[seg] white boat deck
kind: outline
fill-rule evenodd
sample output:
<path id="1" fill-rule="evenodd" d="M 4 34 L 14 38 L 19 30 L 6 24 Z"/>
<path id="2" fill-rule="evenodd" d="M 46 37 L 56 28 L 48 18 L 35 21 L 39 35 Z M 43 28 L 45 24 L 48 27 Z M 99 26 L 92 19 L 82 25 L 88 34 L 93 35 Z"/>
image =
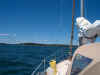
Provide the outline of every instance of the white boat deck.
<path id="1" fill-rule="evenodd" d="M 60 62 L 56 65 L 57 69 L 57 74 L 55 75 L 66 75 L 67 71 L 68 71 L 68 67 L 71 63 L 71 61 L 69 60 L 65 60 Z M 49 72 L 47 72 L 47 75 L 52 75 L 53 73 L 52 72 L 54 71 L 50 72 L 48 69 L 47 71 L 49 71 Z M 51 67 L 47 68 L 50 69 L 50 68 Z"/>

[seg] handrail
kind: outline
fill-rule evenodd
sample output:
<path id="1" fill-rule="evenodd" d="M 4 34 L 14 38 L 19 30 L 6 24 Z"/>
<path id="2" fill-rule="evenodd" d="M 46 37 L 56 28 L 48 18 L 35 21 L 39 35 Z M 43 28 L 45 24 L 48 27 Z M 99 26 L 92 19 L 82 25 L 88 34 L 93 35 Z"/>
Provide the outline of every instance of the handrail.
<path id="1" fill-rule="evenodd" d="M 40 68 L 43 63 L 43 59 L 42 61 L 32 73 L 31 75 L 35 75 L 36 71 Z"/>

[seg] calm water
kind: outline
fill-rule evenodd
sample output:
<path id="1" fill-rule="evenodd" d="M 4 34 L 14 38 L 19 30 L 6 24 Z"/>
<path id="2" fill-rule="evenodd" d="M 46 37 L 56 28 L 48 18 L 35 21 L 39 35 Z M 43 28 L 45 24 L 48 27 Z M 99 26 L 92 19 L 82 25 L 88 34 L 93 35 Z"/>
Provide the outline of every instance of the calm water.
<path id="1" fill-rule="evenodd" d="M 8 45 L 4 46 L 0 46 L 0 75 L 31 75 L 32 71 L 40 64 L 41 60 L 43 60 L 44 57 L 47 57 L 46 59 L 46 62 L 48 63 L 49 60 L 55 58 L 56 55 L 57 62 L 61 61 L 62 57 L 65 58 L 69 57 L 68 56 L 68 54 L 69 48 L 67 47 L 49 47 L 45 46 L 47 47 L 43 46 L 24 46 L 20 45 L 22 46 L 18 45 Z M 40 71 L 44 70 L 42 68 L 41 67 Z M 75 49 L 76 48 L 73 48 L 73 53 Z M 47 68 L 48 64 L 46 66 Z M 50 56 L 48 57 L 46 56 Z"/>

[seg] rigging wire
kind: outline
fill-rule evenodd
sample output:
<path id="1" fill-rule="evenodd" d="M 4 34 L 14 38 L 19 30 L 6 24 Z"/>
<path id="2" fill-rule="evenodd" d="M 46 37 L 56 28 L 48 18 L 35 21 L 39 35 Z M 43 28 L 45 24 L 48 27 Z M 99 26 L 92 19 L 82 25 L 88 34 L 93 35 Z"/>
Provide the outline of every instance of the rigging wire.
<path id="1" fill-rule="evenodd" d="M 72 56 L 72 51 L 73 45 L 74 33 L 74 20 L 75 8 L 75 0 L 73 0 L 73 4 L 72 13 L 72 29 L 71 33 L 70 46 L 70 56 Z"/>
<path id="2" fill-rule="evenodd" d="M 73 4 L 72 15 L 72 30 L 71 34 L 70 47 L 70 51 L 72 55 L 72 49 L 73 41 L 73 37 L 74 29 L 73 31 L 74 27 L 74 14 L 75 4 L 75 0 L 73 0 Z M 48 56 L 43 60 L 41 62 L 37 67 L 32 73 L 31 75 L 34 75 L 39 68 L 44 64 L 44 73 L 45 71 L 45 65 L 46 67 L 45 62 L 49 62 L 48 58 L 53 57 L 54 57 L 57 52 L 53 53 L 52 55 Z M 63 17 L 62 13 L 63 15 L 62 11 L 60 11 L 59 16 L 60 20 L 59 18 L 60 22 L 59 20 L 59 25 L 60 25 L 64 24 L 62 23 L 63 21 Z M 56 58 L 56 59 L 60 58 L 61 60 L 63 56 L 59 56 L 57 57 Z M 63 10 L 61 9 L 62 7 L 62 2 L 61 5 L 60 10 Z M 69 53 L 68 50 L 67 52 Z M 58 11 L 59 11 L 59 10 L 58 9 Z"/>

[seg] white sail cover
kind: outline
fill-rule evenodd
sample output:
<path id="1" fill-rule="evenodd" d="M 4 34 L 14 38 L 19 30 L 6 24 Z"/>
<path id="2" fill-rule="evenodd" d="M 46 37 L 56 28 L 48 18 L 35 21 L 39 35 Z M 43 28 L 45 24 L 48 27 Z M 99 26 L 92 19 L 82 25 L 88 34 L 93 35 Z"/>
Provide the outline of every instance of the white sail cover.
<path id="1" fill-rule="evenodd" d="M 92 24 L 95 25 L 98 36 L 100 36 L 100 20 L 97 20 Z"/>
<path id="2" fill-rule="evenodd" d="M 92 37 L 96 35 L 96 33 L 99 37 L 100 35 L 100 20 L 97 20 L 92 24 L 86 19 L 83 17 L 78 17 L 76 20 L 78 28 L 79 26 L 81 36 L 82 36 L 86 35 L 84 36 L 91 37 Z M 83 34 L 84 34 L 85 35 L 83 35 Z"/>

